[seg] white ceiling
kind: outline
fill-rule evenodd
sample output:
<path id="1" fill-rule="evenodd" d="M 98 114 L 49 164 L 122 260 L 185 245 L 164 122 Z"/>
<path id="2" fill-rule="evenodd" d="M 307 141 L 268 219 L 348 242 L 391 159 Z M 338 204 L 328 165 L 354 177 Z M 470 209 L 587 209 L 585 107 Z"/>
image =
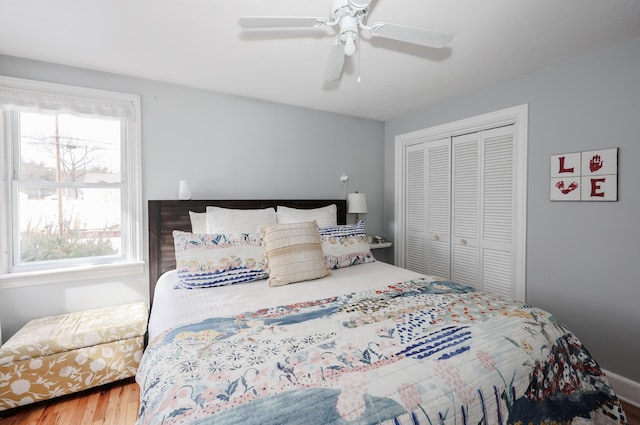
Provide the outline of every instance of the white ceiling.
<path id="1" fill-rule="evenodd" d="M 341 82 L 323 82 L 324 67 L 334 41 L 333 30 L 279 30 L 243 32 L 237 24 L 238 18 L 245 15 L 329 17 L 331 0 L 76 0 L 0 0 L 0 53 L 179 84 L 249 97 L 385 121 L 427 105 L 520 75 L 536 71 L 560 62 L 640 35 L 640 0 L 374 0 L 368 20 L 369 25 L 379 21 L 425 28 L 455 34 L 451 47 L 437 50 L 383 39 L 363 40 L 357 54 L 347 60 Z"/>

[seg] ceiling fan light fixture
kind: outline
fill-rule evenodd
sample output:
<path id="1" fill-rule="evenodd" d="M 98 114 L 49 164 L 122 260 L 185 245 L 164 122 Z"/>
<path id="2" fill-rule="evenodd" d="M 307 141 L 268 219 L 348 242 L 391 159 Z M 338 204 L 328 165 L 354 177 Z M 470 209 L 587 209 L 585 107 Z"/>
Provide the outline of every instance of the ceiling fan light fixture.
<path id="1" fill-rule="evenodd" d="M 358 20 L 352 16 L 348 15 L 344 16 L 340 19 L 340 40 L 345 44 L 344 52 L 346 56 L 351 56 L 355 53 L 356 49 L 355 40 L 358 36 Z"/>
<path id="2" fill-rule="evenodd" d="M 352 56 L 356 51 L 356 47 L 354 39 L 352 35 L 348 34 L 346 37 L 345 41 L 344 54 L 348 56 Z"/>

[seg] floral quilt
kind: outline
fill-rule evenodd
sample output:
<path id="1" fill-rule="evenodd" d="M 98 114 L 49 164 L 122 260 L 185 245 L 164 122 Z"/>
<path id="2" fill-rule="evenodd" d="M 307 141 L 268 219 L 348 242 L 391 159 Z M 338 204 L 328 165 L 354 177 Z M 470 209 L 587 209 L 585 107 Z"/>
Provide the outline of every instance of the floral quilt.
<path id="1" fill-rule="evenodd" d="M 248 312 L 231 317 L 217 317 L 172 329 L 154 339 L 145 353 L 136 378 L 142 390 L 138 424 L 374 424 L 626 424 L 626 419 L 614 392 L 599 367 L 580 341 L 548 312 L 459 284 L 422 278 L 352 294 Z"/>

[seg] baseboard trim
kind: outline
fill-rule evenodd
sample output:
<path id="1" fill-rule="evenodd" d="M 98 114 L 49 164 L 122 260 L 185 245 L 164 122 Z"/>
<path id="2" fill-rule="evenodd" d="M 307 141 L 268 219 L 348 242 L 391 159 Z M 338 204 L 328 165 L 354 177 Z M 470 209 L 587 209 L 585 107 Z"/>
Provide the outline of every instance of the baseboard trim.
<path id="1" fill-rule="evenodd" d="M 625 377 L 603 369 L 603 370 L 619 399 L 637 407 L 640 407 L 640 383 L 631 380 Z"/>

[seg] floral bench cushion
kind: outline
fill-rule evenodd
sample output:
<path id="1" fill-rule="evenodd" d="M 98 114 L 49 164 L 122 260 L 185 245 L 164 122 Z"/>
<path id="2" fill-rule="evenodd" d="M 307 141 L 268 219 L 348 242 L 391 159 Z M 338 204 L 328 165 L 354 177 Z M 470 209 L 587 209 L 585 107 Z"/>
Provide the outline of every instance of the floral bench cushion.
<path id="1" fill-rule="evenodd" d="M 0 411 L 10 408 L 56 397 L 133 376 L 136 372 L 144 347 L 144 336 L 146 332 L 148 310 L 145 302 L 110 307 L 31 320 L 0 348 Z"/>

